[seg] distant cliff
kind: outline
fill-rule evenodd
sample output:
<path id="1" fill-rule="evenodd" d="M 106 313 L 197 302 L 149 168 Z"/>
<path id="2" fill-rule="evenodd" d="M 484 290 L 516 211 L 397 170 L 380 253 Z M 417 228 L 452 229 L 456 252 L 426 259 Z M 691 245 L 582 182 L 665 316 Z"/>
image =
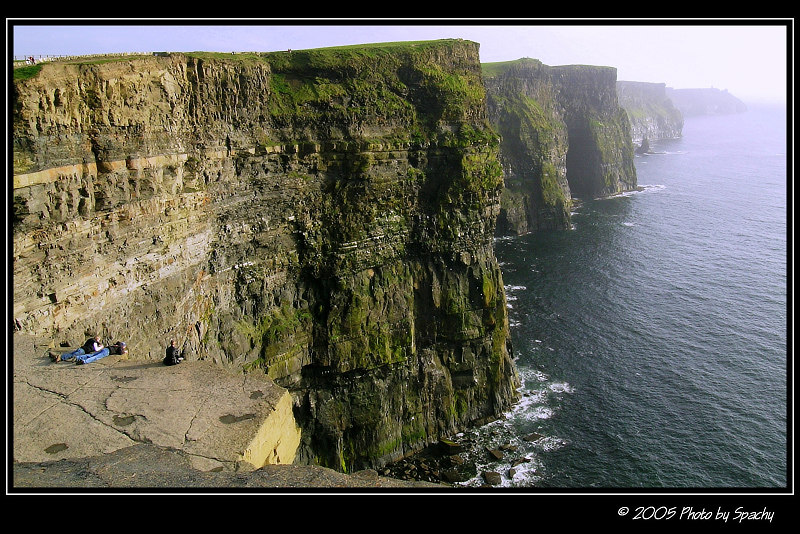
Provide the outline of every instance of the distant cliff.
<path id="1" fill-rule="evenodd" d="M 683 122 L 683 115 L 674 105 L 666 93 L 666 85 L 662 83 L 657 83 L 617 81 L 617 91 L 620 105 L 625 109 L 631 124 L 631 132 L 634 143 L 640 145 L 644 139 L 653 140 L 678 138 L 682 136 Z"/>
<path id="2" fill-rule="evenodd" d="M 705 115 L 721 115 L 746 112 L 747 107 L 743 102 L 726 90 L 721 90 L 713 88 L 685 89 L 666 88 L 666 93 L 668 97 L 685 117 Z"/>
<path id="3" fill-rule="evenodd" d="M 635 188 L 637 184 L 629 122 L 624 111 L 619 105 L 616 92 L 616 70 L 612 68 L 576 65 L 551 67 L 528 58 L 510 62 L 483 64 L 489 119 L 501 135 L 501 158 L 505 175 L 505 188 L 497 232 L 503 234 L 518 234 L 537 230 L 568 227 L 573 198 L 592 199 Z"/>
<path id="4" fill-rule="evenodd" d="M 492 243 L 503 185 L 497 136 L 488 123 L 477 43 L 451 40 L 259 54 L 173 54 L 105 62 L 52 63 L 15 81 L 13 89 L 13 309 L 15 329 L 62 344 L 78 345 L 88 333 L 128 341 L 131 358 L 159 361 L 170 337 L 186 347 L 190 359 L 204 359 L 245 371 L 265 373 L 293 393 L 295 416 L 303 431 L 302 460 L 346 471 L 385 464 L 472 424 L 495 418 L 515 402 L 518 379 L 511 359 L 504 287 Z"/>

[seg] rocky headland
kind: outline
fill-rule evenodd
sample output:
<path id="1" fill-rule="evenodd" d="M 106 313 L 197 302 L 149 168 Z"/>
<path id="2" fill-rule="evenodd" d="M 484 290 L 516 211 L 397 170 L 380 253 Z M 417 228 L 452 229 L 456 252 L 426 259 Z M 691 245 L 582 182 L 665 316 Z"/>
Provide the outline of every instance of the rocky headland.
<path id="1" fill-rule="evenodd" d="M 249 473 L 281 462 L 268 448 L 297 439 L 296 450 L 278 455 L 298 466 L 329 469 L 331 484 L 346 484 L 335 473 L 365 473 L 354 485 L 395 484 L 382 478 L 426 478 L 410 474 L 431 451 L 465 428 L 498 418 L 519 399 L 519 381 L 512 357 L 502 273 L 492 250 L 495 235 L 567 227 L 572 203 L 636 188 L 631 129 L 616 93 L 616 69 L 574 65 L 552 68 L 533 60 L 481 66 L 476 42 L 445 40 L 255 54 L 165 54 L 98 61 L 86 58 L 19 69 L 13 85 L 13 334 L 36 340 L 37 349 L 12 356 L 49 366 L 42 349 L 64 351 L 96 333 L 107 341 L 126 340 L 131 361 L 158 366 L 169 339 L 175 339 L 190 363 L 214 366 L 236 376 L 257 375 L 268 382 L 269 398 L 290 400 L 292 421 L 281 420 L 287 431 L 261 446 L 269 459 L 246 468 Z M 53 448 L 47 467 L 62 470 L 65 485 L 88 472 L 85 484 L 115 485 L 109 466 L 136 465 L 155 481 L 147 463 L 168 457 L 193 469 L 192 440 L 157 440 L 147 404 L 131 404 L 131 389 L 110 383 L 102 395 L 122 399 L 127 411 L 109 412 L 109 402 L 80 398 L 83 387 L 47 391 L 48 408 L 37 411 L 26 424 L 37 425 L 57 406 L 72 406 L 117 432 L 117 421 L 136 422 L 141 431 L 114 435 L 125 443 L 92 460 L 66 446 Z M 241 451 L 223 470 L 174 473 L 173 484 L 240 485 Z M 35 474 L 48 471 L 37 452 L 14 467 L 22 485 L 35 484 Z M 112 379 L 125 369 L 129 380 L 160 380 L 156 374 L 135 374 L 125 361 L 104 360 Z M 430 480 L 439 481 L 455 456 L 433 454 Z M 249 406 L 252 399 L 242 391 L 228 402 Z M 35 382 L 20 376 L 23 391 Z M 126 441 L 149 431 L 149 439 Z"/>
<path id="2" fill-rule="evenodd" d="M 503 165 L 505 184 L 498 226 L 498 234 L 519 234 L 540 230 L 568 228 L 573 202 L 607 196 L 636 188 L 637 182 L 629 122 L 617 99 L 616 68 L 576 65 L 550 67 L 535 59 L 524 58 L 517 61 L 483 64 L 490 120 L 501 135 L 500 159 Z"/>
<path id="3" fill-rule="evenodd" d="M 681 138 L 684 121 L 683 114 L 673 103 L 667 94 L 666 84 L 642 82 L 617 81 L 617 91 L 620 104 L 628 116 L 631 126 L 631 133 L 634 144 L 641 148 L 646 141 Z"/>
<path id="4" fill-rule="evenodd" d="M 51 341 L 54 347 L 80 345 L 88 334 L 128 342 L 131 358 L 159 362 L 170 338 L 186 350 L 187 360 L 202 360 L 242 372 L 262 373 L 292 393 L 295 417 L 303 432 L 296 460 L 348 472 L 388 464 L 471 425 L 497 417 L 517 399 L 518 378 L 511 358 L 502 275 L 492 249 L 503 184 L 497 137 L 487 120 L 477 43 L 455 40 L 260 54 L 168 54 L 103 62 L 81 61 L 45 64 L 35 74 L 15 80 L 13 110 L 13 317 L 16 331 Z"/>

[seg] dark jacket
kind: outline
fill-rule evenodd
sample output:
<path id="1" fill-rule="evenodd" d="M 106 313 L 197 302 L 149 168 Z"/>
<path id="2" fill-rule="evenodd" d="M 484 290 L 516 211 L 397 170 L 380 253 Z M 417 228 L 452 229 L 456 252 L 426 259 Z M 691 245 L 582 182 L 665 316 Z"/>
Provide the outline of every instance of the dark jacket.
<path id="1" fill-rule="evenodd" d="M 94 343 L 95 345 L 96 341 L 95 338 L 89 338 L 82 347 L 85 353 L 88 354 L 95 352 Z"/>
<path id="2" fill-rule="evenodd" d="M 163 361 L 164 365 L 174 365 L 179 363 L 179 359 L 180 353 L 177 348 L 170 345 L 166 350 L 166 355 Z"/>

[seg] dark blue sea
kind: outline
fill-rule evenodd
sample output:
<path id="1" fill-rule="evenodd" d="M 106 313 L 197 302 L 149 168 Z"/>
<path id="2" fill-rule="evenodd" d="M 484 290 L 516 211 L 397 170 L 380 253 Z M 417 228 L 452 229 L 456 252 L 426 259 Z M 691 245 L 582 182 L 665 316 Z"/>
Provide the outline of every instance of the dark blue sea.
<path id="1" fill-rule="evenodd" d="M 635 158 L 640 190 L 610 198 L 585 201 L 574 210 L 572 229 L 496 240 L 496 252 L 506 284 L 514 354 L 522 382 L 523 399 L 504 419 L 461 436 L 482 445 L 473 452 L 479 471 L 501 472 L 504 486 L 516 488 L 784 488 L 787 484 L 787 367 L 789 358 L 787 292 L 787 166 L 786 111 L 782 108 L 753 108 L 742 114 L 685 119 L 682 139 L 650 142 L 654 153 Z M 506 449 L 503 460 L 491 460 L 484 448 L 502 446 Z M 481 475 L 463 485 L 480 486 Z"/>

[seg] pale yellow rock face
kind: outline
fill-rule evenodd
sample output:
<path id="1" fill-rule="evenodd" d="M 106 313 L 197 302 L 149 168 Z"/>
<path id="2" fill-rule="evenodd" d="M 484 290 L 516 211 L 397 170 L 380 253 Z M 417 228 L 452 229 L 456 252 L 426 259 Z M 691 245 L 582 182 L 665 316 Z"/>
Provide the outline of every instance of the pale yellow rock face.
<path id="1" fill-rule="evenodd" d="M 301 432 L 295 423 L 292 411 L 292 402 L 291 397 L 288 393 L 283 395 L 270 416 L 259 428 L 253 440 L 247 447 L 242 455 L 242 460 L 258 468 L 265 465 L 284 464 L 289 464 L 293 463 L 300 442 Z"/>

